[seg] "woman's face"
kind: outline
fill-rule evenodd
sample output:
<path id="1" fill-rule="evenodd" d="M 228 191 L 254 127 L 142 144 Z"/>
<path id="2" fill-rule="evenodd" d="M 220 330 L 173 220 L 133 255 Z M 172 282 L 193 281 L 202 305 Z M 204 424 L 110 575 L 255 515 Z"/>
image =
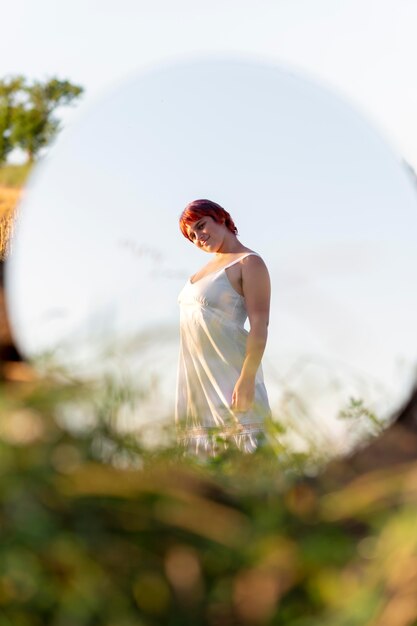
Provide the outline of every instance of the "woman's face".
<path id="1" fill-rule="evenodd" d="M 191 241 L 198 247 L 207 252 L 217 252 L 221 247 L 228 230 L 224 223 L 224 222 L 219 223 L 209 216 L 203 216 L 198 220 L 187 226 L 187 230 Z"/>

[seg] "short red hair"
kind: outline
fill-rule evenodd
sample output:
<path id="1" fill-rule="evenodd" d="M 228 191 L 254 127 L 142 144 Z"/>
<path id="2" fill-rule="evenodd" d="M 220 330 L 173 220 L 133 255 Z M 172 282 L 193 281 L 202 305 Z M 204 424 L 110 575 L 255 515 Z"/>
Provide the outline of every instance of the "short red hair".
<path id="1" fill-rule="evenodd" d="M 188 234 L 187 226 L 197 221 L 205 216 L 209 216 L 218 223 L 224 221 L 225 225 L 233 234 L 237 235 L 238 231 L 231 216 L 225 209 L 215 202 L 205 199 L 198 199 L 188 204 L 183 211 L 179 219 L 179 224 L 181 232 L 187 239 L 191 240 Z"/>

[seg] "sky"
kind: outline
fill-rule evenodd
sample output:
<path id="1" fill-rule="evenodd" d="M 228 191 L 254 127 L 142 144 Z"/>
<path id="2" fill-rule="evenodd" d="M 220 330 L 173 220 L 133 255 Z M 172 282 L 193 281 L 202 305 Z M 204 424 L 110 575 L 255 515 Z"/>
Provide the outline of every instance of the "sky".
<path id="1" fill-rule="evenodd" d="M 55 324 L 58 329 L 63 310 L 78 298 L 78 313 L 87 318 L 98 301 L 110 307 L 107 314 L 114 319 L 114 300 L 131 304 L 120 308 L 122 324 L 138 323 L 136 294 L 149 288 L 149 276 L 142 276 L 132 263 L 135 252 L 151 259 L 134 214 L 135 206 L 148 206 L 163 170 L 165 189 L 158 191 L 159 205 L 168 208 L 174 197 L 180 207 L 184 192 L 173 180 L 189 181 L 193 171 L 195 187 L 213 184 L 216 166 L 225 173 L 228 155 L 213 165 L 213 180 L 206 178 L 211 166 L 209 160 L 204 170 L 190 160 L 186 148 L 191 139 L 192 111 L 179 117 L 179 111 L 186 111 L 179 87 L 169 95 L 178 109 L 143 108 L 143 120 L 152 111 L 151 128 L 167 124 L 159 143 L 138 122 L 129 139 L 129 122 L 139 118 L 141 74 L 164 63 L 225 54 L 272 63 L 315 85 L 322 85 L 332 97 L 317 108 L 316 126 L 329 143 L 323 149 L 323 163 L 332 170 L 334 188 L 328 185 L 317 158 L 316 170 L 302 160 L 306 146 L 319 145 L 315 136 L 294 146 L 294 155 L 301 159 L 281 182 L 280 192 L 294 208 L 281 215 L 286 224 L 280 239 L 257 242 L 269 260 L 277 286 L 275 309 L 278 318 L 269 344 L 282 352 L 311 352 L 331 360 L 312 372 L 298 376 L 300 388 L 321 393 L 322 411 L 327 409 L 321 385 L 332 358 L 343 354 L 340 377 L 346 376 L 345 365 L 374 373 L 377 383 L 400 380 L 398 357 L 407 358 L 408 368 L 401 394 L 408 383 L 411 364 L 415 362 L 415 343 L 408 341 L 414 326 L 417 299 L 412 295 L 414 255 L 414 200 L 391 157 L 362 125 L 364 119 L 383 136 L 400 160 L 401 156 L 417 169 L 417 90 L 412 81 L 417 48 L 412 27 L 417 17 L 417 5 L 407 1 L 308 0 L 195 2 L 141 1 L 55 3 L 43 0 L 35 4 L 26 1 L 0 6 L 3 18 L 10 24 L 0 42 L 0 75 L 21 73 L 30 78 L 42 79 L 55 75 L 84 86 L 85 98 L 72 112 L 62 112 L 68 140 L 57 144 L 31 192 L 26 208 L 32 210 L 32 222 L 26 221 L 26 244 L 19 276 L 21 309 L 32 333 L 31 313 L 41 316 L 55 304 Z M 262 119 L 265 160 L 245 197 L 237 197 L 243 231 L 250 233 L 255 196 L 263 183 L 266 204 L 273 191 L 274 167 L 265 175 L 275 147 L 267 140 L 270 128 L 283 137 L 284 129 L 274 126 L 273 109 Z M 345 178 L 337 178 L 335 134 L 327 130 L 333 119 L 336 133 L 343 128 L 343 100 L 362 115 L 357 123 L 347 114 L 342 150 L 353 184 L 339 197 Z M 153 169 L 136 148 L 141 143 L 161 155 L 166 144 L 174 166 L 168 185 L 169 162 Z M 116 169 L 108 159 L 106 149 L 97 149 L 105 127 L 122 156 Z M 242 158 L 234 185 L 219 176 L 218 190 L 232 199 L 245 166 L 243 150 L 229 158 Z M 293 184 L 299 174 L 306 184 L 308 180 L 317 205 L 325 198 L 317 223 L 309 210 L 308 191 Z M 281 377 L 297 365 L 295 358 L 279 363 L 279 354 L 269 353 Z M 163 306 L 174 307 L 179 284 L 172 282 Z M 305 92 L 310 114 L 322 97 L 313 90 Z M 27 308 L 31 290 L 45 295 L 31 311 Z M 363 230 L 363 241 L 357 236 L 355 219 L 350 220 L 353 204 Z M 117 201 L 124 206 L 124 222 L 110 212 Z M 216 135 L 216 118 L 207 125 L 207 143 Z M 126 143 L 118 144 L 117 124 L 125 124 Z M 202 264 L 187 251 L 188 272 Z M 127 97 L 135 76 L 139 76 L 138 91 L 134 98 Z M 56 234 L 61 228 L 62 242 L 46 233 L 53 222 Z M 97 235 L 97 224 L 105 222 L 98 209 L 106 212 L 107 227 Z M 220 103 L 230 83 L 216 85 Z M 308 241 L 302 240 L 297 224 L 304 223 Z M 342 320 L 350 319 L 350 334 L 344 336 Z M 81 254 L 90 255 L 95 240 L 95 260 L 87 262 Z M 140 163 L 147 177 L 145 186 L 137 174 Z M 73 260 L 68 242 L 77 245 L 77 258 Z M 175 242 L 176 258 L 182 258 L 181 242 Z M 120 246 L 113 262 L 106 252 Z M 178 150 L 181 128 L 184 132 L 183 150 Z M 116 278 L 122 272 L 131 278 L 124 283 Z M 360 163 L 369 180 L 359 179 Z M 332 194 L 338 203 L 338 214 L 333 210 Z M 112 182 L 109 190 L 102 185 L 103 178 Z M 78 219 L 59 222 L 73 213 Z M 193 135 L 203 124 L 197 118 Z M 39 269 L 29 281 L 28 270 Z M 176 236 L 167 228 L 168 242 Z M 51 336 L 50 318 L 45 330 Z M 292 150 L 290 134 L 286 150 Z M 382 184 L 378 177 L 388 172 Z M 363 138 L 363 152 L 357 149 Z M 256 235 L 251 233 L 253 248 Z"/>
<path id="2" fill-rule="evenodd" d="M 38 80 L 54 74 L 83 85 L 86 91 L 83 105 L 78 106 L 77 113 L 142 68 L 173 57 L 191 56 L 197 53 L 229 52 L 246 54 L 269 59 L 301 71 L 339 91 L 371 119 L 410 163 L 417 169 L 417 87 L 415 79 L 417 4 L 412 0 L 215 0 L 209 2 L 196 0 L 120 0 L 116 3 L 105 0 L 75 0 L 57 3 L 52 0 L 15 0 L 11 2 L 1 0 L 0 5 L 3 26 L 0 47 L 0 76 L 19 72 Z M 67 122 L 73 117 L 65 112 Z"/>

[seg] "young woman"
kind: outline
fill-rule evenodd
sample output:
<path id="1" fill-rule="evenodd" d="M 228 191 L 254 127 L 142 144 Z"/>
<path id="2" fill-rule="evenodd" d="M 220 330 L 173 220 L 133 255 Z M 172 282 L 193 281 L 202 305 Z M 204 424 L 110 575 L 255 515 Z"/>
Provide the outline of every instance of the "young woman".
<path id="1" fill-rule="evenodd" d="M 264 420 L 270 413 L 267 393 L 263 380 L 261 360 L 266 345 L 270 300 L 270 279 L 265 263 L 258 254 L 245 246 L 238 240 L 236 227 L 229 213 L 216 203 L 202 198 L 189 203 L 182 213 L 179 221 L 182 234 L 197 247 L 213 256 L 210 261 L 187 281 L 179 296 L 180 312 L 180 350 L 177 381 L 176 414 L 180 442 L 197 453 L 216 453 L 219 434 L 226 447 L 231 441 L 242 450 L 250 452 L 255 449 L 264 430 Z M 249 333 L 243 328 L 247 316 L 250 324 Z"/>

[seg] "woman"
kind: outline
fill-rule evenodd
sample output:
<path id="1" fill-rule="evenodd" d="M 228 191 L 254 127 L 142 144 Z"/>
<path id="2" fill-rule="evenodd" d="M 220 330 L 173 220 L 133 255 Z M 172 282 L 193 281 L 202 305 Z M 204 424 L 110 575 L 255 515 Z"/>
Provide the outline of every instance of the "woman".
<path id="1" fill-rule="evenodd" d="M 180 331 L 180 350 L 177 382 L 176 415 L 180 441 L 197 453 L 203 452 L 211 454 L 216 452 L 219 434 L 225 443 L 234 442 L 242 451 L 252 451 L 257 447 L 258 439 L 264 431 L 264 419 L 271 414 L 260 361 L 266 345 L 270 300 L 270 282 L 267 268 L 261 257 L 238 241 L 236 227 L 229 213 L 219 205 L 209 200 L 201 199 L 189 203 L 182 213 L 179 221 L 182 234 L 202 251 L 215 255 L 210 261 L 187 281 L 179 296 L 181 314 Z M 250 324 L 249 334 L 243 327 L 248 316 Z"/>

